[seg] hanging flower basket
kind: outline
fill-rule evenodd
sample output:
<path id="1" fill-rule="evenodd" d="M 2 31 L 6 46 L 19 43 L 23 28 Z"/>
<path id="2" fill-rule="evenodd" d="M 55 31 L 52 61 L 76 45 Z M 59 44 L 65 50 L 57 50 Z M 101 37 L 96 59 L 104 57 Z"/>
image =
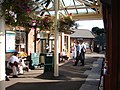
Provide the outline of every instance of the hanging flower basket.
<path id="1" fill-rule="evenodd" d="M 70 30 L 70 28 L 76 25 L 74 20 L 72 20 L 72 15 L 70 14 L 71 15 L 64 16 L 59 19 L 59 29 L 58 27 L 60 33 L 61 32 L 65 32 L 69 30 Z"/>
<path id="2" fill-rule="evenodd" d="M 44 17 L 37 19 L 35 18 L 37 18 L 37 15 L 33 14 L 38 7 L 35 3 L 38 1 L 30 0 L 3 0 L 3 1 L 1 5 L 2 12 L 1 17 L 2 15 L 5 16 L 5 23 L 9 25 L 16 26 L 18 26 L 29 27 L 29 23 L 33 20 L 31 19 L 36 19 L 37 21 L 38 25 L 39 23 L 39 28 L 42 30 L 50 30 L 50 31 L 52 30 L 53 32 L 54 28 L 54 18 L 49 15 L 45 15 Z M 70 14 L 65 16 L 64 16 L 59 19 L 58 24 L 59 22 L 59 28 L 58 26 L 59 32 L 66 32 L 66 30 L 68 30 L 73 26 L 75 25 L 75 21 L 72 20 L 72 15 Z"/>
<path id="3" fill-rule="evenodd" d="M 13 26 L 19 26 L 17 25 L 22 26 L 27 26 L 28 24 L 28 22 L 30 22 L 32 18 L 30 17 L 30 13 L 31 13 L 36 10 L 36 7 L 34 5 L 35 2 L 32 0 L 3 0 L 2 4 L 1 5 L 2 12 L 1 16 L 5 16 L 5 23 Z"/>
<path id="4" fill-rule="evenodd" d="M 58 27 L 59 32 L 68 32 L 66 31 L 70 30 L 70 28 L 76 25 L 74 20 L 72 20 L 72 15 L 70 15 L 72 14 L 60 17 L 60 19 L 58 21 L 59 26 Z M 41 30 L 45 30 L 49 31 L 47 30 L 52 31 L 50 30 L 54 31 L 55 26 L 54 28 L 54 17 L 52 17 L 49 15 L 45 15 L 45 16 L 38 19 L 39 23 L 39 27 Z"/>
<path id="5" fill-rule="evenodd" d="M 39 21 L 39 27 L 41 30 L 45 30 L 49 31 L 53 30 L 54 25 L 54 21 L 53 17 L 50 16 L 50 15 L 46 15 L 44 16 L 40 18 L 39 17 L 38 23 Z"/>

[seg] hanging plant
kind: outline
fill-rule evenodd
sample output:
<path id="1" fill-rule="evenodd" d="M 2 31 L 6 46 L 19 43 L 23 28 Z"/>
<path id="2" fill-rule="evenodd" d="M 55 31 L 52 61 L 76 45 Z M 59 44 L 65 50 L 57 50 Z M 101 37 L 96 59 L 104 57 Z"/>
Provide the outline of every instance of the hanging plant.
<path id="1" fill-rule="evenodd" d="M 34 5 L 35 2 L 32 0 L 4 0 L 1 6 L 3 7 L 1 7 L 2 9 L 2 15 L 6 16 L 5 17 L 5 20 L 6 24 L 12 25 L 13 26 L 17 26 L 17 25 L 21 26 L 25 26 L 29 24 L 27 23 L 31 21 L 30 12 L 31 14 L 34 10 L 35 12 L 36 7 Z"/>
<path id="2" fill-rule="evenodd" d="M 70 28 L 76 25 L 74 20 L 72 20 L 72 14 L 68 14 L 70 15 L 62 16 L 59 20 L 59 29 L 58 27 L 60 33 L 61 32 L 67 32 L 65 31 L 70 30 Z"/>
<path id="3" fill-rule="evenodd" d="M 76 24 L 74 20 L 72 20 L 72 14 L 71 14 L 64 16 L 60 17 L 60 19 L 58 21 L 59 25 L 58 28 L 59 32 L 65 32 L 69 31 L 71 27 L 76 26 Z M 53 32 L 54 28 L 54 17 L 51 17 L 50 15 L 46 15 L 38 19 L 39 23 L 39 28 L 42 30 L 47 30 L 51 31 L 52 30 Z"/>
<path id="4" fill-rule="evenodd" d="M 53 19 L 54 21 L 53 17 L 50 16 L 50 15 L 46 15 L 44 16 L 40 18 L 39 18 L 38 22 L 39 20 L 39 28 L 42 30 L 49 30 L 49 31 L 53 30 L 54 24 L 54 23 Z"/>

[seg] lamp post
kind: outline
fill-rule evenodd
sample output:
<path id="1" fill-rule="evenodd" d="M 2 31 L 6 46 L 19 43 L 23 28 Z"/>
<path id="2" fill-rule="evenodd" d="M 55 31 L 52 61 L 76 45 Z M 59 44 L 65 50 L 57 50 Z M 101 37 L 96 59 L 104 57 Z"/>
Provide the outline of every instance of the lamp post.
<path id="1" fill-rule="evenodd" d="M 49 47 L 49 43 L 50 31 L 48 29 L 46 32 L 48 35 L 47 40 L 48 38 L 48 43 L 47 41 Z"/>
<path id="2" fill-rule="evenodd" d="M 49 41 L 50 31 L 48 30 L 46 31 L 47 35 L 47 40 L 46 51 L 48 53 L 50 48 L 49 45 Z"/>

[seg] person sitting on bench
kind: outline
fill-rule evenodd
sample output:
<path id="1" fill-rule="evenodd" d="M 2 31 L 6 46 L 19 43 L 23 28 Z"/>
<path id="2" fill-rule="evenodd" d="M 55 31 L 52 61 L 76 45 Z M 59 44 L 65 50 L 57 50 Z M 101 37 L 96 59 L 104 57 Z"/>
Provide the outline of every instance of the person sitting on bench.
<path id="1" fill-rule="evenodd" d="M 62 61 L 67 60 L 68 60 L 67 54 L 66 53 L 64 49 L 63 50 L 60 55 L 62 59 Z"/>

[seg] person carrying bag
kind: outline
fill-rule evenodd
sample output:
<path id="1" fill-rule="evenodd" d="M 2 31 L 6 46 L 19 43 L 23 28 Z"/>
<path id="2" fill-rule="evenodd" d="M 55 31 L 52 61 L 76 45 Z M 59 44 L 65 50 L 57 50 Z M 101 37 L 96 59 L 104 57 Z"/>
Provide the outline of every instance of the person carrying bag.
<path id="1" fill-rule="evenodd" d="M 81 47 L 81 60 L 82 66 L 84 66 L 85 56 L 86 50 L 86 46 L 84 42 L 82 42 Z"/>

